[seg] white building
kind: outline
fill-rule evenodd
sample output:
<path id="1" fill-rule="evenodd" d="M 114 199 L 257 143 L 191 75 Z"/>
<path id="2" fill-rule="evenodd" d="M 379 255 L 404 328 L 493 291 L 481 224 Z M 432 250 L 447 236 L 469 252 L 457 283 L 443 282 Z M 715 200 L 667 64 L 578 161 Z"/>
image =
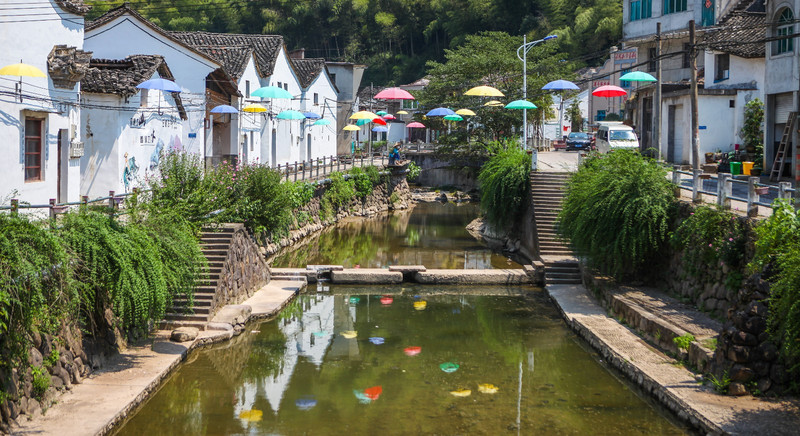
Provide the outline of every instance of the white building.
<path id="1" fill-rule="evenodd" d="M 175 80 L 163 57 L 154 55 L 135 55 L 122 60 L 92 59 L 88 70 L 81 82 L 82 93 L 81 134 L 85 143 L 85 152 L 81 162 L 81 194 L 94 198 L 106 196 L 111 191 L 118 193 L 129 192 L 135 187 L 143 185 L 148 174 L 152 174 L 158 167 L 162 151 L 183 150 L 183 122 L 188 118 L 180 94 L 153 90 L 140 90 L 135 87 L 148 79 L 159 78 Z"/>
<path id="2" fill-rule="evenodd" d="M 300 103 L 303 112 L 312 113 L 320 116 L 322 120 L 327 120 L 331 124 L 321 125 L 314 125 L 315 121 L 312 117 L 301 123 L 302 131 L 304 135 L 301 146 L 306 148 L 305 155 L 313 158 L 338 155 L 337 148 L 337 140 L 338 132 L 336 128 L 338 124 L 338 89 L 331 79 L 324 58 L 304 58 L 302 50 L 293 51 L 291 60 L 300 83 L 301 89 Z"/>
<path id="3" fill-rule="evenodd" d="M 45 73 L 46 77 L 16 77 L 0 76 L 0 138 L 6 149 L 5 158 L 0 160 L 0 198 L 5 204 L 12 197 L 31 204 L 47 204 L 51 198 L 60 202 L 77 201 L 79 197 L 81 139 L 79 131 L 80 111 L 77 98 L 80 91 L 79 82 L 88 65 L 91 54 L 83 51 L 84 17 L 89 8 L 80 1 L 51 0 L 37 3 L 36 13 L 56 18 L 47 20 L 6 20 L 0 32 L 0 67 L 21 62 L 35 67 Z"/>
<path id="4" fill-rule="evenodd" d="M 338 90 L 337 103 L 337 122 L 335 127 L 337 134 L 337 154 L 342 155 L 351 153 L 354 140 L 354 136 L 352 132 L 342 130 L 349 122 L 349 116 L 357 111 L 358 101 L 357 95 L 366 66 L 345 62 L 326 62 L 326 64 L 331 82 L 335 85 Z"/>

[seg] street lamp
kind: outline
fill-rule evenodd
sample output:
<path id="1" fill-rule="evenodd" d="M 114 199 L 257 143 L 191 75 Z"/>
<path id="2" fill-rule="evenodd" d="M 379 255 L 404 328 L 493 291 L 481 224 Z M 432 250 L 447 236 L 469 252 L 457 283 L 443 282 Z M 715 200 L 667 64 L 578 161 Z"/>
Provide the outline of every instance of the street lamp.
<path id="1" fill-rule="evenodd" d="M 549 35 L 541 39 L 527 43 L 526 37 L 528 36 L 524 35 L 523 44 L 518 48 L 517 53 L 518 58 L 523 62 L 523 99 L 527 101 L 527 52 L 537 44 L 548 40 L 557 38 L 557 35 Z M 527 109 L 523 109 L 523 132 L 522 139 L 524 148 L 528 148 L 527 137 Z M 536 147 L 532 147 L 531 170 L 536 170 L 538 158 Z M 522 56 L 520 56 L 520 51 L 522 51 Z"/>

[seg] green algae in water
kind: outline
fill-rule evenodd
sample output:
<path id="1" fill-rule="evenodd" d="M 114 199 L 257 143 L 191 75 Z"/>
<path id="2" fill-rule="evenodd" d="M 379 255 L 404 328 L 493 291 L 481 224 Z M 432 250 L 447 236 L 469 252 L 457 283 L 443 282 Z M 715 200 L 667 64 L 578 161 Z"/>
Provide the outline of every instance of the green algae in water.
<path id="1" fill-rule="evenodd" d="M 333 294 L 300 295 L 292 315 L 254 326 L 258 333 L 246 333 L 216 347 L 195 353 L 120 431 L 121 435 L 249 434 L 316 435 L 435 434 L 656 434 L 680 434 L 684 433 L 609 373 L 578 341 L 564 325 L 545 295 L 530 288 L 479 288 L 484 295 L 445 295 L 455 288 L 331 287 Z M 428 304 L 426 311 L 413 310 L 414 294 L 423 294 Z M 459 362 L 460 370 L 446 375 L 438 366 L 443 362 Z M 394 295 L 394 304 L 386 307 L 368 295 Z M 385 337 L 385 345 L 373 346 L 367 338 Z M 411 357 L 404 352 L 411 346 L 426 350 Z M 362 303 L 356 306 L 348 304 L 351 296 L 360 295 Z M 347 339 L 340 333 L 358 331 L 358 338 Z M 323 338 L 313 334 L 318 331 L 332 332 Z M 497 390 L 486 395 L 487 386 Z M 471 291 L 459 286 L 458 292 Z M 517 425 L 517 406 L 521 417 Z"/>

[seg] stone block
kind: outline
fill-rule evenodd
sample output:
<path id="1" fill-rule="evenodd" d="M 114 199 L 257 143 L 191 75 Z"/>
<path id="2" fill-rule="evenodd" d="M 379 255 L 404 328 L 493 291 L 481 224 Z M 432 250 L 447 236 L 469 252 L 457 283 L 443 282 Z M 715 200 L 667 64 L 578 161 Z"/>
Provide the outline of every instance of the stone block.
<path id="1" fill-rule="evenodd" d="M 350 269 L 344 269 L 341 271 L 331 271 L 331 282 L 337 284 L 398 284 L 403 282 L 403 276 L 402 272 L 390 271 L 387 269 L 354 268 Z"/>
<path id="2" fill-rule="evenodd" d="M 531 281 L 523 269 L 506 269 L 476 270 L 464 269 L 460 270 L 450 269 L 431 269 L 424 272 L 417 272 L 414 279 L 419 283 L 428 284 L 450 284 L 473 285 L 489 284 L 512 285 L 528 284 Z"/>
<path id="3" fill-rule="evenodd" d="M 751 353 L 751 348 L 746 346 L 736 345 L 732 345 L 728 350 L 727 356 L 729 360 L 738 363 L 746 363 L 750 361 Z"/>
<path id="4" fill-rule="evenodd" d="M 396 272 L 406 273 L 419 272 L 423 272 L 428 270 L 424 265 L 394 265 L 389 267 L 389 271 Z"/>
<path id="5" fill-rule="evenodd" d="M 730 372 L 730 377 L 732 381 L 746 383 L 753 379 L 756 375 L 755 371 L 748 367 L 738 364 L 734 364 Z"/>
<path id="6" fill-rule="evenodd" d="M 252 311 L 251 305 L 228 305 L 221 308 L 217 313 L 212 320 L 212 322 L 219 323 L 226 323 L 232 326 L 239 324 L 244 324 L 248 319 Z"/>
<path id="7" fill-rule="evenodd" d="M 185 342 L 192 341 L 196 338 L 199 333 L 198 329 L 194 327 L 179 327 L 171 332 L 170 339 L 175 342 Z"/>
<path id="8" fill-rule="evenodd" d="M 757 337 L 753 334 L 743 331 L 739 331 L 731 337 L 734 344 L 740 345 L 755 346 L 758 344 Z"/>
<path id="9" fill-rule="evenodd" d="M 737 382 L 733 382 L 729 385 L 728 390 L 728 395 L 735 396 L 742 396 L 747 394 L 747 391 L 745 387 L 742 383 Z"/>
<path id="10" fill-rule="evenodd" d="M 764 361 L 771 362 L 776 359 L 778 354 L 778 350 L 776 346 L 770 342 L 763 342 L 756 348 L 757 358 L 763 359 Z"/>
<path id="11" fill-rule="evenodd" d="M 745 330 L 757 336 L 766 331 L 767 325 L 766 319 L 761 316 L 755 316 L 748 318 L 744 325 L 744 330 Z"/>

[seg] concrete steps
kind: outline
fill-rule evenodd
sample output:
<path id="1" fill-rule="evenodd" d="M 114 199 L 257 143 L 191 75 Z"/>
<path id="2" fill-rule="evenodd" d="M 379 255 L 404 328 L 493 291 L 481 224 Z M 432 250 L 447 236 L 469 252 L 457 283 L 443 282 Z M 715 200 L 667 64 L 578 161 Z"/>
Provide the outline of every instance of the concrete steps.
<path id="1" fill-rule="evenodd" d="M 536 223 L 539 253 L 540 257 L 552 256 L 571 258 L 572 253 L 568 246 L 558 237 L 555 224 L 564 198 L 564 187 L 568 179 L 568 175 L 563 173 L 532 172 L 531 177 L 531 196 L 534 212 L 534 218 Z M 559 277 L 557 272 L 557 276 L 551 276 L 551 280 L 555 280 L 559 283 L 571 283 L 576 279 L 572 276 Z M 548 276 L 548 270 L 546 269 L 546 281 Z"/>
<path id="2" fill-rule="evenodd" d="M 579 267 L 578 262 L 574 260 L 563 260 L 559 261 L 545 262 L 545 281 L 546 285 L 551 284 L 582 284 L 582 279 Z"/>

